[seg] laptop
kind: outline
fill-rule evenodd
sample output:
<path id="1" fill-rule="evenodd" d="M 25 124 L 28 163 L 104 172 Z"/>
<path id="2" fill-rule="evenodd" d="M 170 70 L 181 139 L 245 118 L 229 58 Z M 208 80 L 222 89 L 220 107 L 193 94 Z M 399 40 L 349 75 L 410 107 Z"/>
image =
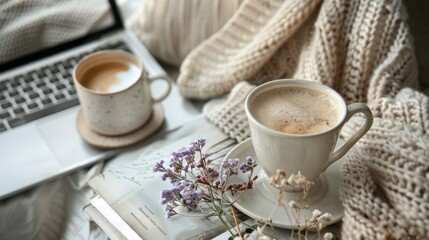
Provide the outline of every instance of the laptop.
<path id="1" fill-rule="evenodd" d="M 70 172 L 116 155 L 124 149 L 108 150 L 101 150 L 88 145 L 78 134 L 75 125 L 79 102 L 73 83 L 71 71 L 76 63 L 86 55 L 99 50 L 118 49 L 131 52 L 142 60 L 149 76 L 168 76 L 162 68 L 133 33 L 124 29 L 117 4 L 112 0 L 83 1 L 73 0 L 49 1 L 49 5 L 44 1 L 1 1 L 0 6 L 0 14 L 2 18 L 0 22 L 0 67 L 0 200 L 39 184 L 64 175 Z M 179 96 L 177 89 L 174 85 L 172 91 L 167 99 L 163 101 L 165 122 L 162 131 L 169 131 L 192 119 L 200 113 L 192 104 Z M 161 87 L 152 87 L 154 95 L 165 90 Z M 17 28 L 21 32 L 14 32 Z M 69 30 L 65 31 L 65 25 Z"/>

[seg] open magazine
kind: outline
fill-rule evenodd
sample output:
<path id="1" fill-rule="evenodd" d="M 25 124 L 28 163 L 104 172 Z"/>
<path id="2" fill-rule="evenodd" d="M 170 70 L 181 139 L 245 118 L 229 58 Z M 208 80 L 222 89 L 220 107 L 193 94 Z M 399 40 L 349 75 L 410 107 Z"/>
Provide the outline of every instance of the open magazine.
<path id="1" fill-rule="evenodd" d="M 161 159 L 168 160 L 171 153 L 187 145 L 198 138 L 208 138 L 207 149 L 213 148 L 213 151 L 226 152 L 232 147 L 222 146 L 222 142 L 229 138 L 215 126 L 211 126 L 186 137 L 180 139 L 149 154 L 143 154 L 134 160 L 106 170 L 97 176 L 90 180 L 89 184 L 98 195 L 91 200 L 91 204 L 85 207 L 85 212 L 113 239 L 195 239 L 200 236 L 206 239 L 210 239 L 226 230 L 218 219 L 214 217 L 193 216 L 193 217 L 176 215 L 170 218 L 166 218 L 160 198 L 160 191 L 168 187 L 170 183 L 162 181 L 159 173 L 152 173 L 152 167 Z"/>

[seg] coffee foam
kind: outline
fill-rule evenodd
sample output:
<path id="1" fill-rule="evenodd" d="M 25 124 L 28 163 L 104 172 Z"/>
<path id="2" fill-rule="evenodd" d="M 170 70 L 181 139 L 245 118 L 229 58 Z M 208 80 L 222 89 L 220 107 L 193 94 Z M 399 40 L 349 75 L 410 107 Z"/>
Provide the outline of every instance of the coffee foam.
<path id="1" fill-rule="evenodd" d="M 93 90 L 97 92 L 106 93 L 112 93 L 121 91 L 127 88 L 133 84 L 138 78 L 141 72 L 139 68 L 134 64 L 130 62 L 107 62 L 98 65 L 88 70 L 83 76 L 81 81 L 82 85 L 89 89 Z"/>
<path id="2" fill-rule="evenodd" d="M 327 94 L 320 91 L 310 89 L 306 89 L 298 87 L 285 87 L 283 88 L 270 90 L 256 97 L 253 103 L 251 111 L 256 120 L 266 126 L 275 130 L 293 134 L 311 134 L 325 131 L 335 126 L 339 121 L 342 111 L 338 102 Z"/>

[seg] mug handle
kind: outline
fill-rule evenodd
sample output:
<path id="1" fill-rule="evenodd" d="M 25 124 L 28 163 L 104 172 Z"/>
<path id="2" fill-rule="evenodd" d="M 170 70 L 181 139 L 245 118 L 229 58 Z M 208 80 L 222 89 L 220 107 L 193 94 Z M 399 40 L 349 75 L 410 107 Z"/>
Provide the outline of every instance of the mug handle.
<path id="1" fill-rule="evenodd" d="M 164 80 L 167 82 L 168 86 L 166 91 L 158 97 L 156 98 L 155 99 L 152 95 L 153 102 L 156 103 L 160 102 L 166 98 L 169 94 L 171 90 L 173 82 L 173 80 L 168 76 L 154 76 L 156 77 L 151 77 L 149 78 L 149 82 L 152 83 L 157 80 Z"/>
<path id="2" fill-rule="evenodd" d="M 364 125 L 353 135 L 339 148 L 334 151 L 331 156 L 325 168 L 325 169 L 345 155 L 354 144 L 371 128 L 373 121 L 373 116 L 371 111 L 368 106 L 362 103 L 353 103 L 347 106 L 347 110 L 348 110 L 345 122 L 347 122 L 354 114 L 359 113 L 363 113 L 366 117 Z"/>

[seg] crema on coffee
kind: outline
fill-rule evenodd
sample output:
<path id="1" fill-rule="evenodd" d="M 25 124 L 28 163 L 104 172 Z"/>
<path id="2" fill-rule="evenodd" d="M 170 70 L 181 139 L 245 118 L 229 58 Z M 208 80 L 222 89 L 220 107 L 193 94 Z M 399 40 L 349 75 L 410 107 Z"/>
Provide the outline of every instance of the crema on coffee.
<path id="1" fill-rule="evenodd" d="M 291 134 L 312 134 L 322 132 L 332 128 L 340 121 L 343 111 L 339 104 L 334 98 L 323 92 L 306 88 L 294 87 L 285 87 L 276 89 L 269 90 L 256 97 L 252 104 L 252 114 L 257 121 L 266 126 L 275 130 Z"/>
<path id="2" fill-rule="evenodd" d="M 101 93 L 113 93 L 121 91 L 127 88 L 137 81 L 140 76 L 141 71 L 138 66 L 131 62 L 117 62 L 113 61 L 99 64 L 91 68 L 83 74 L 80 83 L 85 87 L 94 91 Z"/>

